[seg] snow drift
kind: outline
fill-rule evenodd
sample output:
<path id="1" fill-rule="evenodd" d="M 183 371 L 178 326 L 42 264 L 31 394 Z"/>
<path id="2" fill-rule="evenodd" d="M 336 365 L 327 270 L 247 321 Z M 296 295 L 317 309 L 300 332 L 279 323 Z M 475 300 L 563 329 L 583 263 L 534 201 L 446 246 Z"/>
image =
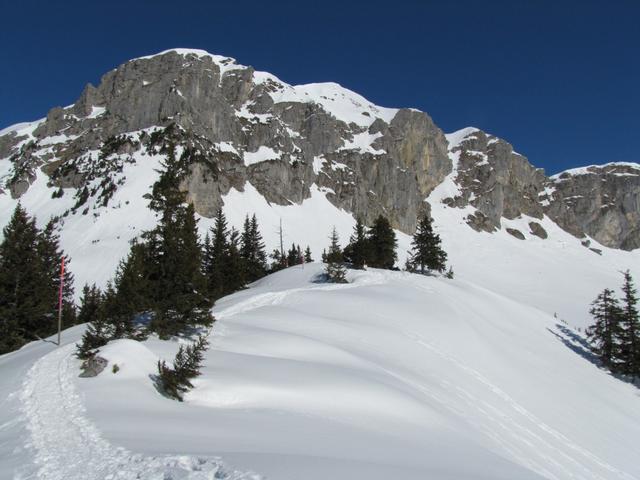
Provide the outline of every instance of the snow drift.
<path id="1" fill-rule="evenodd" d="M 16 392 L 3 399 L 1 472 L 7 473 L 22 462 L 22 478 L 38 471 L 38 478 L 133 478 L 141 472 L 178 472 L 161 478 L 215 478 L 252 478 L 258 475 L 276 479 L 376 478 L 509 479 L 630 479 L 639 477 L 637 436 L 640 430 L 640 405 L 637 387 L 616 380 L 570 348 L 573 333 L 549 314 L 468 282 L 379 270 L 349 272 L 350 285 L 319 284 L 320 264 L 293 267 L 261 280 L 248 289 L 220 300 L 213 310 L 219 320 L 214 327 L 203 373 L 182 404 L 160 396 L 152 383 L 156 359 L 173 357 L 179 343 L 150 339 L 142 344 L 118 340 L 103 349 L 111 364 L 97 378 L 77 378 L 78 361 L 71 357 L 72 346 L 57 349 L 41 342 L 0 358 L 2 392 Z M 63 335 L 69 346 L 79 337 L 79 326 Z M 121 368 L 112 374 L 114 362 Z"/>

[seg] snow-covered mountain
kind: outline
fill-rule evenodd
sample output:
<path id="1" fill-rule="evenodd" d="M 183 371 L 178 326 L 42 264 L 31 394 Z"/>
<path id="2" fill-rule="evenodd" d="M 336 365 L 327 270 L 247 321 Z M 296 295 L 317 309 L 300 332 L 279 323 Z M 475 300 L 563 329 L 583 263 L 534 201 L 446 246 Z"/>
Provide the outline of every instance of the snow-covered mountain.
<path id="1" fill-rule="evenodd" d="M 316 283 L 320 265 L 289 268 L 215 304 L 216 322 L 203 376 L 182 405 L 159 396 L 150 377 L 159 358 L 171 359 L 178 343 L 117 341 L 104 348 L 103 355 L 121 368 L 117 375 L 108 370 L 94 379 L 79 379 L 72 351 L 83 327 L 65 331 L 63 348 L 35 342 L 0 359 L 0 478 L 81 479 L 123 478 L 336 479 L 376 478 L 639 479 L 640 406 L 637 388 L 615 379 L 594 365 L 578 331 L 589 323 L 588 305 L 604 287 L 618 288 L 623 269 L 640 279 L 640 165 L 620 164 L 586 167 L 548 177 L 505 141 L 473 127 L 445 135 L 427 114 L 416 110 L 382 108 L 333 83 L 290 86 L 270 74 L 239 65 L 232 59 L 196 50 L 173 50 L 130 61 L 107 73 L 97 87 L 87 86 L 75 105 L 52 109 L 44 119 L 0 130 L 0 227 L 6 223 L 18 201 L 43 224 L 52 216 L 60 217 L 60 235 L 79 289 L 84 282 L 105 284 L 137 235 L 157 224 L 146 198 L 166 157 L 159 145 L 170 138 L 187 168 L 184 187 L 199 216 L 202 233 L 211 225 L 214 212 L 222 206 L 230 224 L 240 229 L 246 214 L 256 213 L 269 250 L 280 244 L 277 231 L 282 220 L 286 244 L 309 245 L 318 259 L 334 225 L 345 244 L 359 215 L 368 222 L 383 212 L 397 230 L 401 266 L 419 213 L 430 211 L 456 274 L 453 280 L 382 271 L 350 272 L 348 286 Z"/>
<path id="2" fill-rule="evenodd" d="M 278 245 L 276 231 L 282 218 L 286 243 L 310 244 L 316 259 L 326 245 L 328 232 L 334 224 L 345 243 L 357 215 L 369 222 L 382 212 L 398 230 L 400 242 L 400 266 L 419 212 L 431 209 L 457 274 L 527 301 L 539 291 L 558 293 L 543 304 L 535 300 L 530 303 L 583 325 L 587 304 L 604 285 L 617 285 L 619 269 L 638 270 L 640 193 L 640 167 L 636 164 L 615 164 L 567 172 L 548 178 L 503 140 L 470 127 L 445 136 L 425 112 L 378 107 L 357 94 L 332 83 L 290 86 L 272 75 L 237 64 L 235 60 L 201 51 L 178 49 L 130 61 L 107 73 L 96 88 L 88 84 L 75 105 L 52 109 L 45 119 L 0 130 L 0 224 L 4 224 L 19 201 L 44 224 L 52 215 L 61 218 L 61 238 L 79 285 L 92 281 L 104 286 L 128 248 L 128 241 L 156 223 L 143 196 L 149 192 L 165 155 L 158 146 L 162 139 L 172 138 L 189 169 L 183 185 L 201 218 L 200 227 L 204 232 L 218 208 L 223 207 L 233 226 L 240 227 L 246 213 L 256 213 L 269 249 Z"/>

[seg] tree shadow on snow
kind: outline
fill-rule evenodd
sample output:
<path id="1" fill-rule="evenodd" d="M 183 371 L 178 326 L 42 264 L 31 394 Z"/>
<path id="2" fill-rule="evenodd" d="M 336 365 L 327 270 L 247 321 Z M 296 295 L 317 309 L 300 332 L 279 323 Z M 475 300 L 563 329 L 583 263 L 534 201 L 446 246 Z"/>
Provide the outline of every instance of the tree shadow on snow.
<path id="1" fill-rule="evenodd" d="M 556 323 L 557 332 L 549 328 L 546 329 L 551 333 L 568 348 L 583 358 L 615 378 L 622 381 L 633 385 L 640 389 L 640 379 L 627 376 L 628 375 L 614 374 L 605 367 L 597 356 L 591 350 L 590 344 L 585 337 L 563 324 Z"/>

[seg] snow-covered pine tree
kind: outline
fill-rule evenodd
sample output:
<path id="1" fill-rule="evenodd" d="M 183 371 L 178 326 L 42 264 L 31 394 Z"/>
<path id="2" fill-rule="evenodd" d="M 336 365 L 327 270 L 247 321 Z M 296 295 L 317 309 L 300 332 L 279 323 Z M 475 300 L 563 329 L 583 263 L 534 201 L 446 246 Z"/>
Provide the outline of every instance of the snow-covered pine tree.
<path id="1" fill-rule="evenodd" d="M 637 292 L 630 273 L 629 270 L 623 273 L 624 279 L 622 289 L 623 293 L 621 318 L 622 332 L 621 352 L 622 372 L 630 375 L 640 375 L 640 327 L 638 310 L 637 306 L 638 302 Z"/>
<path id="2" fill-rule="evenodd" d="M 370 244 L 367 235 L 366 228 L 360 217 L 358 217 L 349 243 L 344 250 L 344 256 L 346 261 L 350 263 L 354 268 L 363 269 L 367 263 L 370 256 Z"/>
<path id="3" fill-rule="evenodd" d="M 369 266 L 376 268 L 391 269 L 394 267 L 397 256 L 396 252 L 397 242 L 395 233 L 386 217 L 379 215 L 370 229 L 367 237 L 369 245 Z"/>
<path id="4" fill-rule="evenodd" d="M 330 238 L 330 245 L 328 251 L 325 256 L 326 260 L 325 272 L 330 282 L 335 283 L 347 283 L 346 276 L 346 269 L 343 264 L 343 255 L 340 247 L 338 234 L 336 229 L 334 226 Z"/>
<path id="5" fill-rule="evenodd" d="M 603 365 L 613 371 L 618 371 L 620 368 L 620 336 L 622 332 L 620 323 L 622 318 L 622 311 L 613 291 L 609 289 L 604 289 L 593 302 L 591 306 L 590 313 L 594 319 L 594 324 L 587 328 L 586 334 L 592 346 L 592 350 L 596 356 L 600 359 Z"/>
<path id="6" fill-rule="evenodd" d="M 424 274 L 426 269 L 434 271 L 443 272 L 446 267 L 447 253 L 441 248 L 441 240 L 438 234 L 435 233 L 433 229 L 432 220 L 429 216 L 425 215 L 419 219 L 416 231 L 413 236 L 412 243 L 412 250 L 410 253 L 410 263 L 414 270 L 418 270 Z"/>

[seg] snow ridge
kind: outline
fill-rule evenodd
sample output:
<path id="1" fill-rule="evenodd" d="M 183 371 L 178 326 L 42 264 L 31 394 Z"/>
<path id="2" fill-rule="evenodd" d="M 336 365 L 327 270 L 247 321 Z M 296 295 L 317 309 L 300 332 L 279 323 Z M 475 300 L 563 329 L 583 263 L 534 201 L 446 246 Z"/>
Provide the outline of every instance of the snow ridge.
<path id="1" fill-rule="evenodd" d="M 219 459 L 184 456 L 145 456 L 132 453 L 123 448 L 112 445 L 102 437 L 98 430 L 85 415 L 85 410 L 82 400 L 75 390 L 73 377 L 77 371 L 77 362 L 73 361 L 72 356 L 75 346 L 71 344 L 59 348 L 37 361 L 26 376 L 21 394 L 22 412 L 27 420 L 27 426 L 31 439 L 29 446 L 35 452 L 35 462 L 38 467 L 36 478 L 43 480 L 138 480 L 198 480 L 202 479 L 249 480 L 260 480 L 260 476 L 254 473 L 247 473 L 227 469 Z"/>

